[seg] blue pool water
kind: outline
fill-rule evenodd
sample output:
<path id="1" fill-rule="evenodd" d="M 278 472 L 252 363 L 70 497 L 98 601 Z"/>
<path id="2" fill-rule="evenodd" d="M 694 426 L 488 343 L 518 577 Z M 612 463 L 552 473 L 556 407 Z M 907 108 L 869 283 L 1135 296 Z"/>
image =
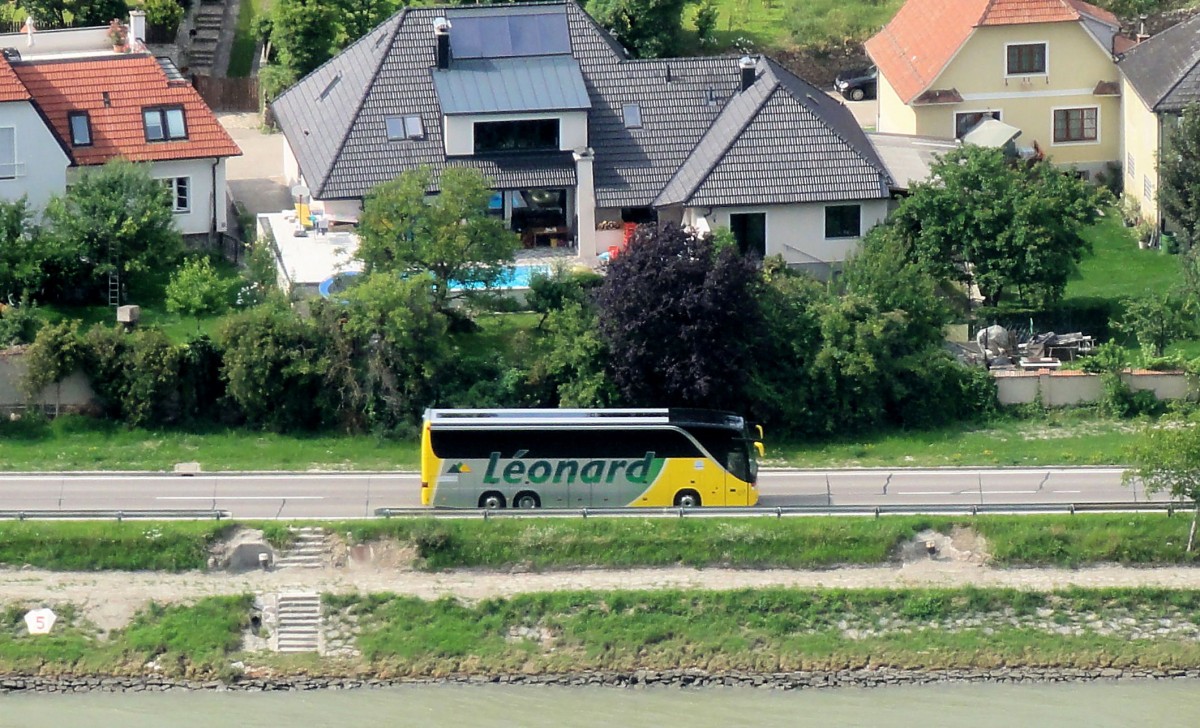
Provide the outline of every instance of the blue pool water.
<path id="1" fill-rule="evenodd" d="M 549 272 L 548 267 L 533 265 L 517 265 L 506 268 L 496 287 L 503 290 L 528 288 L 533 275 L 538 273 L 545 274 Z M 345 271 L 334 275 L 319 284 L 319 293 L 322 297 L 329 298 L 331 294 L 339 293 L 353 284 L 354 277 L 359 276 L 361 272 L 353 271 Z M 482 289 L 481 284 L 469 284 L 465 285 L 452 280 L 451 285 L 451 290 Z"/>

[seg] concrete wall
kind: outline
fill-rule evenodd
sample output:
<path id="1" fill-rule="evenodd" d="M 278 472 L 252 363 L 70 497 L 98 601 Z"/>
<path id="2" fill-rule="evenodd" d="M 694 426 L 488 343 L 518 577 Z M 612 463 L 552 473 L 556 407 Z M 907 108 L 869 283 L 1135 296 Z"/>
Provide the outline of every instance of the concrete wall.
<path id="1" fill-rule="evenodd" d="M 1112 57 L 1080 23 L 1035 23 L 977 28 L 930 88 L 957 89 L 963 99 L 962 103 L 916 107 L 916 134 L 944 137 L 953 136 L 955 113 L 1000 110 L 1004 122 L 1022 129 L 1017 146 L 1032 147 L 1034 141 L 1057 164 L 1070 164 L 1093 171 L 1101 170 L 1107 162 L 1119 160 L 1121 145 L 1121 105 L 1119 97 L 1093 95 L 1097 82 L 1117 82 L 1120 77 Z M 1098 111 L 1098 140 L 1086 142 L 1054 143 L 1053 138 L 1053 113 L 1055 109 L 1097 107 Z M 1047 73 L 1024 76 L 1007 76 L 1006 57 L 1008 44 L 1047 42 Z M 881 131 L 906 131 L 881 127 Z M 884 103 L 881 96 L 881 117 L 884 113 Z"/>
<path id="2" fill-rule="evenodd" d="M 53 54 L 93 51 L 112 53 L 112 43 L 108 35 L 108 27 L 106 25 L 86 28 L 72 28 L 53 30 L 35 30 L 33 37 L 33 45 L 29 45 L 29 36 L 25 33 L 10 33 L 0 34 L 0 48 L 16 48 L 26 59 Z"/>
<path id="3" fill-rule="evenodd" d="M 40 213 L 51 196 L 64 193 L 66 185 L 66 171 L 69 164 L 69 159 L 43 119 L 28 101 L 0 103 L 0 127 L 14 128 L 17 169 L 15 179 L 0 179 L 0 199 L 15 200 L 26 195 L 32 210 Z"/>
<path id="4" fill-rule="evenodd" d="M 1160 136 L 1160 119 L 1150 109 L 1128 81 L 1122 77 L 1123 166 L 1125 195 L 1137 201 L 1144 219 L 1156 224 L 1159 218 L 1157 201 L 1158 175 L 1157 170 Z M 1151 194 L 1145 194 L 1148 187 Z"/>
<path id="5" fill-rule="evenodd" d="M 21 386 L 26 369 L 22 353 L 15 350 L 0 350 L 0 412 L 5 414 L 24 410 L 28 403 Z M 53 413 L 56 402 L 61 410 L 74 410 L 85 409 L 91 406 L 94 400 L 94 394 L 87 379 L 82 373 L 77 371 L 62 382 L 60 387 L 49 386 L 32 403 L 43 406 Z"/>
<path id="6" fill-rule="evenodd" d="M 582 111 L 509 114 L 490 114 L 443 116 L 445 152 L 449 156 L 474 156 L 474 126 L 475 122 L 496 121 L 510 121 L 544 119 L 560 119 L 559 144 L 560 151 L 572 151 L 588 147 L 587 122 L 587 113 Z"/>
<path id="7" fill-rule="evenodd" d="M 1000 372 L 994 373 L 1000 403 L 1004 405 L 1034 403 L 1040 392 L 1042 403 L 1048 407 L 1070 406 L 1095 402 L 1102 398 L 1103 390 L 1101 375 L 1071 371 L 1067 372 Z M 1159 372 L 1135 371 L 1123 373 L 1120 378 L 1135 391 L 1147 390 L 1153 391 L 1159 400 L 1187 399 L 1196 396 L 1197 391 L 1185 374 L 1178 372 Z"/>

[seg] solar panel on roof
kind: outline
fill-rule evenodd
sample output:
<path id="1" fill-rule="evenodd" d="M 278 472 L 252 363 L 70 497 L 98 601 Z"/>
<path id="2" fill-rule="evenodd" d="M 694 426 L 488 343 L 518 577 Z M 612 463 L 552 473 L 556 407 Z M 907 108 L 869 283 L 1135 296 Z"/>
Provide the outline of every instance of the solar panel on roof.
<path id="1" fill-rule="evenodd" d="M 454 16 L 451 34 L 451 45 L 454 59 L 501 58 L 570 54 L 570 38 L 565 13 L 532 13 L 528 14 L 496 15 L 491 14 Z"/>

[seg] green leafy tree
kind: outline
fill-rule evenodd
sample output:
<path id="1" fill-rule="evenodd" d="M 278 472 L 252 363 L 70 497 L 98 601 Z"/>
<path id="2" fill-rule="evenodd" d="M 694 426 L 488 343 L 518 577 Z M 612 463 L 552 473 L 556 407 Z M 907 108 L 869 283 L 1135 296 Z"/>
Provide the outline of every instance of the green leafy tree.
<path id="1" fill-rule="evenodd" d="M 112 271 L 117 271 L 125 283 L 129 278 L 171 264 L 182 252 L 182 237 L 176 226 L 167 189 L 160 181 L 150 177 L 148 168 L 117 159 L 97 169 L 85 169 L 64 196 L 56 197 L 49 202 L 46 212 L 51 234 L 62 251 L 71 253 L 79 267 L 61 272 L 68 280 L 58 280 L 59 289 L 70 285 L 83 286 L 103 282 Z"/>
<path id="2" fill-rule="evenodd" d="M 224 353 L 222 371 L 230 397 L 237 403 L 249 423 L 277 430 L 312 429 L 327 421 L 330 408 L 326 395 L 327 345 L 311 322 L 303 319 L 285 304 L 274 305 L 269 303 L 246 310 L 228 318 L 220 332 L 218 342 Z"/>
<path id="3" fill-rule="evenodd" d="M 503 221 L 487 214 L 491 190 L 485 176 L 473 169 L 451 167 L 442 171 L 439 194 L 427 201 L 426 192 L 430 186 L 430 175 L 427 169 L 412 170 L 374 188 L 365 200 L 359 227 L 360 241 L 358 256 L 365 262 L 367 271 L 397 273 L 428 272 L 432 278 L 434 305 L 441 311 L 447 311 L 452 298 L 471 298 L 481 289 L 492 289 L 504 274 L 504 267 L 511 262 L 518 247 L 517 236 L 505 228 Z M 462 286 L 452 291 L 452 281 Z"/>
<path id="4" fill-rule="evenodd" d="M 30 400 L 36 399 L 51 383 L 56 386 L 55 415 L 59 413 L 61 398 L 61 382 L 79 368 L 83 353 L 77 321 L 66 321 L 43 327 L 24 354 L 25 372 L 23 380 L 23 390 Z"/>
<path id="5" fill-rule="evenodd" d="M 147 24 L 169 29 L 177 29 L 185 14 L 185 10 L 177 0 L 145 0 L 142 7 L 146 15 Z"/>
<path id="6" fill-rule="evenodd" d="M 606 407 L 618 402 L 618 394 L 607 369 L 609 349 L 600 334 L 594 310 L 580 301 L 567 300 L 562 307 L 549 312 L 546 321 L 546 334 L 544 340 L 544 352 L 537 363 L 538 377 L 544 377 L 553 387 L 560 407 Z"/>
<path id="7" fill-rule="evenodd" d="M 1124 474 L 1125 483 L 1140 482 L 1148 493 L 1166 493 L 1175 499 L 1187 502 L 1193 507 L 1193 517 L 1189 531 L 1186 550 L 1190 554 L 1194 547 L 1200 508 L 1200 429 L 1194 421 L 1160 421 L 1148 425 L 1129 451 L 1133 467 Z"/>
<path id="8" fill-rule="evenodd" d="M 563 265 L 554 265 L 548 273 L 537 272 L 531 278 L 525 302 L 533 311 L 542 315 L 538 328 L 543 328 L 547 318 L 552 312 L 563 308 L 571 302 L 582 304 L 586 302 L 592 291 L 602 283 L 603 278 L 590 270 L 578 271 Z"/>
<path id="9" fill-rule="evenodd" d="M 1126 299 L 1123 303 L 1125 310 L 1121 320 L 1116 323 L 1116 328 L 1124 333 L 1134 336 L 1142 348 L 1156 357 L 1161 357 L 1170 344 L 1184 337 L 1188 332 L 1191 317 L 1187 315 L 1185 303 L 1169 293 L 1152 293 L 1140 298 Z"/>
<path id="10" fill-rule="evenodd" d="M 201 316 L 220 313 L 228 308 L 229 294 L 229 284 L 217 273 L 208 257 L 198 257 L 188 261 L 172 275 L 166 289 L 166 306 L 169 312 L 195 317 L 199 329 Z"/>
<path id="11" fill-rule="evenodd" d="M 20 0 L 19 5 L 37 21 L 62 26 L 70 19 L 76 27 L 107 25 L 113 19 L 124 20 L 128 15 L 129 8 L 124 0 Z"/>
<path id="12" fill-rule="evenodd" d="M 1175 125 L 1167 124 L 1161 152 L 1158 159 L 1160 182 L 1158 189 L 1158 200 L 1165 216 L 1177 231 L 1185 248 L 1190 251 L 1200 239 L 1200 103 L 1192 103 L 1185 108 L 1179 123 Z"/>
<path id="13" fill-rule="evenodd" d="M 339 12 L 339 16 L 342 33 L 339 46 L 343 47 L 361 38 L 393 14 L 401 3 L 396 0 L 334 0 Z"/>
<path id="14" fill-rule="evenodd" d="M 280 0 L 272 10 L 271 41 L 279 63 L 295 79 L 302 78 L 330 59 L 336 50 L 335 44 L 339 31 L 339 8 L 337 4 L 323 0 Z"/>
<path id="15" fill-rule="evenodd" d="M 712 46 L 716 44 L 716 31 L 718 20 L 718 7 L 715 0 L 702 0 L 696 11 L 695 22 L 699 42 L 705 46 Z"/>
<path id="16" fill-rule="evenodd" d="M 179 413 L 179 371 L 180 351 L 160 329 L 149 327 L 129 332 L 122 327 L 96 325 L 84 337 L 83 367 L 97 396 L 98 402 L 107 415 L 130 426 L 140 427 L 168 424 L 177 420 Z"/>
<path id="17" fill-rule="evenodd" d="M 56 267 L 51 259 L 57 252 L 52 244 L 33 226 L 26 199 L 22 198 L 14 201 L 0 200 L 0 304 L 27 295 L 36 297 L 41 291 L 46 274 Z"/>
<path id="18" fill-rule="evenodd" d="M 641 58 L 658 58 L 676 55 L 679 49 L 682 24 L 682 15 L 686 0 L 591 0 L 587 4 L 588 11 L 601 25 L 607 29 L 635 56 Z"/>
<path id="19" fill-rule="evenodd" d="M 447 332 L 448 320 L 436 307 L 431 294 L 430 280 L 423 274 L 405 279 L 390 273 L 373 273 L 341 295 L 345 300 L 345 316 L 342 331 L 349 336 L 364 360 L 362 408 L 373 426 L 391 429 L 405 423 L 411 423 L 432 400 L 439 376 L 450 356 Z"/>
<path id="20" fill-rule="evenodd" d="M 1091 247 L 1081 232 L 1096 219 L 1103 192 L 1044 161 L 1026 167 L 1008 160 L 1000 150 L 969 146 L 950 152 L 932 166 L 930 181 L 914 184 L 910 195 L 901 202 L 893 218 L 896 231 L 909 246 L 911 256 L 935 276 L 976 286 L 986 305 L 994 305 L 1015 291 L 1017 298 L 1043 303 L 1057 301 L 1062 295 L 1069 273 Z"/>
<path id="21" fill-rule="evenodd" d="M 609 372 L 623 399 L 636 406 L 694 406 L 739 409 L 744 405 L 754 332 L 759 329 L 760 313 L 755 300 L 761 280 L 756 261 L 727 248 L 715 252 L 710 240 L 671 224 L 660 229 L 647 225 L 639 228 L 628 250 L 612 263 L 596 297 L 600 333 L 609 351 Z"/>

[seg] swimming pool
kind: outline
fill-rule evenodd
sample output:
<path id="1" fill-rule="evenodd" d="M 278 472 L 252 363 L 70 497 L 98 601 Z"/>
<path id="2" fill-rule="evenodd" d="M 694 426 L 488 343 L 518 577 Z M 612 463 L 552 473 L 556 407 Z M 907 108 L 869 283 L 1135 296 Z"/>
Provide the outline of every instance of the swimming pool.
<path id="1" fill-rule="evenodd" d="M 545 265 L 515 265 L 507 268 L 497 282 L 496 288 L 503 290 L 524 289 L 529 287 L 532 277 L 536 274 L 548 274 L 551 270 Z M 336 274 L 321 282 L 318 288 L 319 293 L 322 297 L 327 298 L 352 286 L 354 277 L 361 275 L 360 271 L 345 271 Z M 450 290 L 470 290 L 483 289 L 482 285 L 477 283 L 465 284 L 455 281 L 451 281 Z"/>

